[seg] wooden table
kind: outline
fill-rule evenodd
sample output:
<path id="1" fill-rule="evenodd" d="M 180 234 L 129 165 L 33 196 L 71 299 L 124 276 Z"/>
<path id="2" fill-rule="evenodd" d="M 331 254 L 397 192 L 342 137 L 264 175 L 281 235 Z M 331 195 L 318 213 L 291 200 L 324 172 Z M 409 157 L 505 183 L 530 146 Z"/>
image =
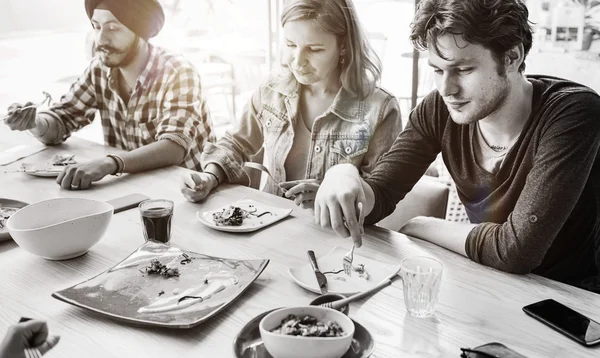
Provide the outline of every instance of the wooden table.
<path id="1" fill-rule="evenodd" d="M 0 243 L 0 335 L 22 316 L 46 319 L 53 334 L 60 334 L 63 340 L 47 357 L 232 357 L 232 340 L 246 322 L 260 313 L 279 306 L 307 304 L 315 295 L 297 286 L 287 274 L 287 268 L 306 263 L 306 250 L 313 249 L 318 256 L 326 254 L 336 245 L 348 245 L 348 241 L 337 237 L 334 233 L 316 226 L 309 212 L 296 208 L 290 201 L 243 187 L 223 186 L 204 203 L 188 203 L 179 192 L 179 177 L 186 169 L 174 167 L 131 176 L 109 177 L 97 183 L 88 191 L 64 191 L 51 179 L 39 178 L 20 173 L 6 174 L 3 170 L 19 168 L 19 162 L 0 168 L 0 196 L 30 202 L 57 197 L 80 197 L 107 200 L 131 193 L 142 193 L 154 198 L 168 198 L 176 202 L 172 234 L 174 243 L 189 250 L 210 255 L 241 259 L 268 258 L 271 262 L 259 278 L 241 297 L 225 310 L 200 326 L 187 330 L 149 329 L 127 325 L 53 299 L 51 293 L 83 281 L 115 265 L 138 247 L 143 241 L 138 211 L 130 210 L 115 215 L 104 238 L 84 256 L 66 261 L 48 261 L 23 251 L 12 241 Z M 600 296 L 534 275 L 519 276 L 504 273 L 482 266 L 439 247 L 376 227 L 369 227 L 360 254 L 387 263 L 397 263 L 403 258 L 415 255 L 429 255 L 444 263 L 443 281 L 435 317 L 430 319 L 413 318 L 405 311 L 400 280 L 371 298 L 351 305 L 351 317 L 369 329 L 376 342 L 374 357 L 459 357 L 461 347 L 472 347 L 494 341 L 501 342 L 529 357 L 599 357 L 600 348 L 585 348 L 522 313 L 523 305 L 547 298 L 553 298 L 574 308 L 600 322 Z M 196 211 L 222 207 L 242 197 L 249 197 L 272 205 L 294 208 L 293 217 L 258 232 L 240 235 L 214 231 L 202 225 L 195 217 Z M 111 153 L 117 150 L 71 137 L 65 144 L 48 149 L 22 161 L 48 160 L 55 153 L 72 152 L 79 161 Z M 6 126 L 0 124 L 0 151 L 35 140 L 26 134 L 9 132 Z"/>

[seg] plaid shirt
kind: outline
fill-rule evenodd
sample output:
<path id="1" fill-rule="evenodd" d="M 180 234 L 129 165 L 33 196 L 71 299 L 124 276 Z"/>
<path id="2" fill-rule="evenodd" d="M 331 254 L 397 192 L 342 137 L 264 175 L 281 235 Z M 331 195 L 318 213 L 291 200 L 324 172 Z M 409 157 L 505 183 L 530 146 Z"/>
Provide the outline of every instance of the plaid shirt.
<path id="1" fill-rule="evenodd" d="M 200 158 L 205 141 L 214 142 L 211 118 L 202 94 L 200 77 L 195 68 L 187 61 L 160 48 L 148 45 L 150 50 L 147 65 L 138 78 L 128 103 L 121 98 L 118 91 L 118 69 L 111 69 L 103 65 L 99 59 L 95 58 L 85 72 L 71 87 L 69 93 L 64 96 L 46 112 L 40 112 L 41 116 L 51 116 L 57 119 L 60 135 L 55 144 L 62 142 L 72 133 L 91 123 L 99 110 L 106 145 L 130 151 L 160 140 L 170 140 L 186 149 L 186 156 L 181 166 L 201 171 Z"/>

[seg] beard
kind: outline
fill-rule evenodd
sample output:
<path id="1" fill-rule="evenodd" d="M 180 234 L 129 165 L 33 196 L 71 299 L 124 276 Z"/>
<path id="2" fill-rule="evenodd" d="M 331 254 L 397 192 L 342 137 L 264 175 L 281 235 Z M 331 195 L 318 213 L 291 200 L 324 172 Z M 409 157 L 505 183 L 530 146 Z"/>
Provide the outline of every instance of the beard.
<path id="1" fill-rule="evenodd" d="M 454 122 L 458 124 L 471 124 L 487 117 L 497 111 L 505 105 L 509 92 L 509 84 L 506 77 L 501 77 L 500 81 L 490 87 L 494 90 L 489 92 L 484 96 L 476 101 L 471 101 L 464 106 L 464 108 L 454 109 L 451 105 L 447 105 L 451 117 Z M 469 108 L 473 106 L 476 108 Z"/>
<path id="2" fill-rule="evenodd" d="M 104 65 L 110 68 L 115 68 L 124 67 L 130 64 L 136 56 L 138 52 L 139 37 L 137 35 L 130 45 L 122 49 L 117 48 L 109 45 L 102 45 L 95 48 L 96 53 Z"/>

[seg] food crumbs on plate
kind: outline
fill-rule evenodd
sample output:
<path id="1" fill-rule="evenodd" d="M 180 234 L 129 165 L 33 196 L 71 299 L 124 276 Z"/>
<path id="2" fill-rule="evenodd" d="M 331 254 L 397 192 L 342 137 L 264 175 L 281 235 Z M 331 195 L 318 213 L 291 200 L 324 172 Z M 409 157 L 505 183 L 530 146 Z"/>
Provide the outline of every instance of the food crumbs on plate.
<path id="1" fill-rule="evenodd" d="M 5 226 L 5 222 L 10 218 L 10 216 L 17 212 L 20 209 L 8 207 L 1 207 L 0 205 L 0 229 L 4 227 Z"/>
<path id="2" fill-rule="evenodd" d="M 220 212 L 216 212 L 212 214 L 213 220 L 217 226 L 241 226 L 243 222 L 249 215 L 248 211 L 236 206 L 231 205 L 228 209 L 224 209 Z"/>
<path id="3" fill-rule="evenodd" d="M 209 280 L 208 282 L 208 278 L 205 278 L 204 283 L 204 284 L 208 284 Z"/>
<path id="4" fill-rule="evenodd" d="M 364 264 L 359 264 L 353 267 L 353 271 L 357 272 L 361 278 L 365 278 L 365 280 L 369 280 L 370 278 L 370 276 L 364 267 Z"/>
<path id="5" fill-rule="evenodd" d="M 185 265 L 192 262 L 192 260 L 190 256 L 185 253 L 182 253 L 182 257 L 183 255 L 184 259 L 180 261 L 181 266 L 182 265 Z"/>
<path id="6" fill-rule="evenodd" d="M 177 295 L 179 293 L 179 289 L 177 288 L 176 287 L 173 291 L 173 295 Z"/>
<path id="7" fill-rule="evenodd" d="M 161 290 L 158 294 L 159 297 L 165 293 L 164 290 Z"/>
<path id="8" fill-rule="evenodd" d="M 150 262 L 150 266 L 146 266 L 146 273 L 151 274 L 157 274 L 168 278 L 173 277 L 179 277 L 180 273 L 178 268 L 168 268 L 157 259 L 152 259 Z"/>
<path id="9" fill-rule="evenodd" d="M 338 280 L 346 282 L 347 281 L 345 277 L 340 276 L 336 276 L 335 278 L 334 276 L 334 280 Z"/>

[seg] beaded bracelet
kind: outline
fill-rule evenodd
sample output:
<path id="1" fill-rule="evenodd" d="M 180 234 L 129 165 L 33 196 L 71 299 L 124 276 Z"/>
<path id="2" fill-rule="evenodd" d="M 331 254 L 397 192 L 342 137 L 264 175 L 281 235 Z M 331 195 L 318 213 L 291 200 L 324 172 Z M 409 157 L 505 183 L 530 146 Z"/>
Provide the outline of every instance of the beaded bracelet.
<path id="1" fill-rule="evenodd" d="M 117 155 L 110 154 L 106 156 L 110 158 L 115 162 L 115 163 L 117 167 L 116 171 L 113 173 L 111 174 L 115 176 L 120 176 L 123 172 L 125 168 L 124 162 L 122 158 L 121 157 Z"/>

